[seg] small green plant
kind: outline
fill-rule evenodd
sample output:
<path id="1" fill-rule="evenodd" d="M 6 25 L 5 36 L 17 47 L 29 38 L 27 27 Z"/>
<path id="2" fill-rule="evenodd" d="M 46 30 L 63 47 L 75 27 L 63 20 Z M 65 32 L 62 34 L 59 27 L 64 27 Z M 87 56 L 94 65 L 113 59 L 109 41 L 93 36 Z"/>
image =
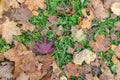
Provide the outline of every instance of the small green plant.
<path id="1" fill-rule="evenodd" d="M 1 37 L 0 39 L 0 52 L 2 53 L 7 51 L 10 47 L 10 45 L 5 42 Z"/>

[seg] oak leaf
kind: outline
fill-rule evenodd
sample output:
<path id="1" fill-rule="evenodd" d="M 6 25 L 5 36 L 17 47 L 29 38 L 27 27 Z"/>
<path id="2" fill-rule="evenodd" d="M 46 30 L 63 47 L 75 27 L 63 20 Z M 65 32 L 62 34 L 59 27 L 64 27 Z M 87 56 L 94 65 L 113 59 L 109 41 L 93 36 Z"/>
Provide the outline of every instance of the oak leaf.
<path id="1" fill-rule="evenodd" d="M 17 1 L 18 0 L 4 0 L 7 6 L 14 8 L 19 8 L 20 5 L 19 4 Z"/>
<path id="2" fill-rule="evenodd" d="M 96 42 L 89 42 L 90 46 L 94 49 L 92 50 L 96 52 L 103 51 L 107 51 L 110 47 L 110 39 L 105 37 L 104 35 L 97 35 L 95 38 Z"/>
<path id="3" fill-rule="evenodd" d="M 1 23 L 2 29 L 2 38 L 5 39 L 6 42 L 10 44 L 11 44 L 13 39 L 13 35 L 17 35 L 16 36 L 21 34 L 20 30 L 17 26 L 16 27 L 17 23 L 13 21 L 10 21 L 8 18 L 2 25 Z"/>

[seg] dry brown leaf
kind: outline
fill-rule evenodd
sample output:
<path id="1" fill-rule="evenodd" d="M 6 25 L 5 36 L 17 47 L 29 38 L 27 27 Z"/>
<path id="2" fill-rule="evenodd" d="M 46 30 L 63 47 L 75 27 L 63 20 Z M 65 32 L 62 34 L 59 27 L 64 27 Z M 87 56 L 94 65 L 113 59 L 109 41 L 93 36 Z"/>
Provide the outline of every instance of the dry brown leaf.
<path id="1" fill-rule="evenodd" d="M 96 19 L 101 20 L 102 20 L 108 17 L 109 16 L 108 13 L 107 9 L 105 9 L 103 5 L 102 0 L 90 0 L 90 6 L 89 6 L 93 13 Z"/>
<path id="2" fill-rule="evenodd" d="M 120 44 L 115 48 L 114 52 L 115 50 L 115 54 L 119 59 L 120 57 Z"/>
<path id="3" fill-rule="evenodd" d="M 72 53 L 76 50 L 74 49 L 70 46 L 68 46 L 67 53 L 74 54 Z"/>
<path id="4" fill-rule="evenodd" d="M 18 76 L 16 80 L 29 80 L 29 75 L 28 75 L 23 72 L 21 72 L 19 76 Z"/>
<path id="5" fill-rule="evenodd" d="M 44 9 L 46 8 L 45 0 L 26 0 L 25 4 L 27 5 L 27 6 L 31 11 L 36 10 L 39 8 Z"/>
<path id="6" fill-rule="evenodd" d="M 11 16 L 14 18 L 16 19 L 14 20 L 19 20 L 27 22 L 30 17 L 31 17 L 32 13 L 27 7 L 20 7 L 15 9 L 14 8 L 11 12 Z"/>
<path id="7" fill-rule="evenodd" d="M 107 51 L 109 49 L 110 45 L 110 39 L 105 37 L 104 35 L 97 35 L 95 38 L 96 42 L 89 42 L 90 46 L 94 49 L 92 50 L 96 52 L 103 51 Z"/>
<path id="8" fill-rule="evenodd" d="M 113 56 L 112 57 L 112 61 L 115 65 L 116 69 L 116 73 L 115 78 L 114 80 L 120 80 L 120 62 L 115 55 Z"/>
<path id="9" fill-rule="evenodd" d="M 115 15 L 120 16 L 120 2 L 116 2 L 111 5 L 111 10 Z"/>
<path id="10" fill-rule="evenodd" d="M 80 21 L 80 27 L 84 30 L 90 29 L 91 27 L 92 21 L 94 18 L 93 12 L 90 10 L 88 11 L 89 13 L 89 15 L 87 14 L 87 9 L 82 9 L 82 14 L 83 12 L 84 17 L 82 21 Z"/>
<path id="11" fill-rule="evenodd" d="M 64 70 L 68 78 L 70 78 L 72 76 L 76 76 L 76 77 L 80 76 L 81 67 L 78 65 L 72 63 L 68 63 L 65 68 Z"/>
<path id="12" fill-rule="evenodd" d="M 115 45 L 111 45 L 111 48 L 114 52 L 117 46 Z"/>
<path id="13" fill-rule="evenodd" d="M 74 55 L 73 60 L 74 63 L 77 64 L 82 65 L 82 64 L 84 60 L 87 64 L 91 64 L 89 63 L 93 61 L 96 59 L 96 54 L 86 49 L 85 49 L 79 53 Z"/>
<path id="14" fill-rule="evenodd" d="M 115 25 L 115 31 L 120 31 L 120 22 L 118 21 L 119 22 L 115 22 L 114 27 Z"/>
<path id="15" fill-rule="evenodd" d="M 2 62 L 1 64 L 3 65 L 0 65 L 0 78 L 4 77 L 8 79 L 12 78 L 13 76 L 12 72 L 14 67 L 14 64 L 11 62 Z"/>
<path id="16" fill-rule="evenodd" d="M 113 4 L 111 3 L 119 2 L 120 0 L 103 0 L 104 7 L 107 9 L 110 9 L 110 6 Z"/>
<path id="17" fill-rule="evenodd" d="M 21 30 L 28 31 L 28 30 L 32 32 L 35 28 L 35 26 L 29 23 L 22 21 L 21 21 L 17 23 L 22 24 L 21 29 L 20 27 Z"/>
<path id="18" fill-rule="evenodd" d="M 18 4 L 17 0 L 4 0 L 7 6 L 14 8 L 19 8 L 19 2 Z"/>
<path id="19" fill-rule="evenodd" d="M 53 24 L 59 21 L 59 20 L 56 15 L 49 15 L 48 18 L 49 22 Z"/>
<path id="20" fill-rule="evenodd" d="M 4 56 L 1 52 L 0 54 L 0 61 L 3 61 L 4 60 Z"/>
<path id="21" fill-rule="evenodd" d="M 18 72 L 20 72 L 19 66 L 21 63 L 22 57 L 17 56 L 16 50 L 15 49 L 12 49 L 8 50 L 8 51 L 4 53 L 5 58 L 11 61 L 14 61 L 15 63 L 14 75 L 15 73 L 16 75 L 14 76 L 18 75 Z"/>
<path id="22" fill-rule="evenodd" d="M 102 80 L 113 80 L 114 80 L 114 76 L 109 68 L 104 64 L 102 65 L 101 66 L 102 76 L 101 74 L 100 78 L 105 77 L 107 78 Z M 103 79 L 99 79 L 101 80 Z"/>
<path id="23" fill-rule="evenodd" d="M 3 15 L 4 11 L 6 11 L 10 8 L 5 4 L 4 0 L 0 0 L 0 18 L 2 18 L 2 13 Z"/>
<path id="24" fill-rule="evenodd" d="M 54 60 L 52 64 L 53 70 L 53 72 L 51 76 L 51 80 L 60 80 L 60 77 L 62 72 Z"/>
<path id="25" fill-rule="evenodd" d="M 10 21 L 8 18 L 2 25 L 1 23 L 2 29 L 2 38 L 5 39 L 6 42 L 10 44 L 11 44 L 13 39 L 13 35 L 17 35 L 16 36 L 21 34 L 20 30 L 17 26 L 16 27 L 17 23 L 13 21 Z"/>

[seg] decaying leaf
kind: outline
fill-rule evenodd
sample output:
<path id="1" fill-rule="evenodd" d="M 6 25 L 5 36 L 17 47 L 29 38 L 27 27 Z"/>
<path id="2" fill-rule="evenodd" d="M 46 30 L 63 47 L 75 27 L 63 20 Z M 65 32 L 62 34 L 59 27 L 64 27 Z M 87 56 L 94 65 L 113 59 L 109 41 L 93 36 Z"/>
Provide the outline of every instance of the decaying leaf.
<path id="1" fill-rule="evenodd" d="M 29 23 L 22 21 L 21 21 L 17 23 L 21 24 L 21 28 L 19 29 L 26 31 L 31 31 L 32 32 L 35 28 L 35 26 Z"/>
<path id="2" fill-rule="evenodd" d="M 119 2 L 120 0 L 103 0 L 104 7 L 107 9 L 110 9 L 111 5 L 116 2 Z"/>
<path id="3" fill-rule="evenodd" d="M 115 25 L 115 31 L 120 31 L 120 22 L 118 21 L 119 22 L 115 22 L 114 27 Z"/>
<path id="4" fill-rule="evenodd" d="M 69 80 L 65 77 L 67 76 L 62 75 L 60 78 L 60 80 Z"/>
<path id="5" fill-rule="evenodd" d="M 77 76 L 75 77 L 80 76 L 81 67 L 78 65 L 72 63 L 68 63 L 65 68 L 64 70 L 68 78 L 70 78 L 72 76 Z"/>
<path id="6" fill-rule="evenodd" d="M 119 75 L 120 71 L 120 62 L 115 55 L 112 57 L 112 62 L 114 63 L 116 68 L 116 72 L 115 79 L 113 80 L 120 80 L 120 73 Z"/>
<path id="7" fill-rule="evenodd" d="M 17 23 L 13 21 L 10 21 L 8 18 L 2 25 L 1 23 L 2 29 L 2 37 L 6 42 L 10 44 L 11 42 L 12 44 L 13 36 L 13 35 L 17 35 L 16 36 L 21 34 L 20 30 L 17 26 L 16 27 Z"/>
<path id="8" fill-rule="evenodd" d="M 23 72 L 21 72 L 19 76 L 19 78 L 18 76 L 16 80 L 29 80 L 29 75 L 28 75 Z"/>
<path id="9" fill-rule="evenodd" d="M 74 49 L 70 46 L 68 46 L 67 53 L 74 54 L 72 53 L 76 50 Z"/>
<path id="10" fill-rule="evenodd" d="M 104 64 L 101 66 L 102 75 L 100 75 L 100 80 L 114 80 L 114 77 L 110 69 Z M 104 77 L 106 78 L 103 78 Z"/>
<path id="11" fill-rule="evenodd" d="M 115 15 L 120 16 L 120 2 L 116 2 L 111 5 L 111 10 Z"/>
<path id="12" fill-rule="evenodd" d="M 83 30 L 81 29 L 77 29 L 74 25 L 71 30 L 72 33 L 71 37 L 72 36 L 79 42 L 86 39 L 86 36 Z"/>
<path id="13" fill-rule="evenodd" d="M 85 49 L 79 53 L 74 55 L 73 60 L 74 63 L 77 64 L 82 65 L 83 61 L 84 61 L 88 64 L 90 64 L 90 62 L 94 61 L 96 57 L 96 54 L 86 49 Z"/>
<path id="14" fill-rule="evenodd" d="M 6 12 L 9 8 L 6 4 L 4 0 L 0 0 L 0 18 L 2 18 L 2 14 L 3 14 L 5 10 Z"/>
<path id="15" fill-rule="evenodd" d="M 82 28 L 84 30 L 90 29 L 91 27 L 92 21 L 94 18 L 93 12 L 90 10 L 88 10 L 89 14 L 87 14 L 87 9 L 82 9 L 82 12 L 84 16 L 83 20 L 80 21 L 80 28 Z"/>
<path id="16" fill-rule="evenodd" d="M 97 35 L 95 38 L 96 42 L 91 42 L 89 43 L 90 45 L 93 49 L 93 51 L 97 52 L 101 51 L 105 51 L 109 49 L 110 45 L 110 39 L 105 37 L 104 35 Z"/>
<path id="17" fill-rule="evenodd" d="M 20 5 L 19 4 L 17 1 L 18 0 L 4 0 L 7 6 L 14 8 L 19 8 Z"/>
<path id="18" fill-rule="evenodd" d="M 102 20 L 108 17 L 109 16 L 108 13 L 107 9 L 105 9 L 103 5 L 102 0 L 90 0 L 90 6 L 89 6 L 92 11 L 94 15 L 97 20 Z"/>
<path id="19" fill-rule="evenodd" d="M 51 76 L 51 80 L 59 80 L 62 72 L 54 60 L 52 64 L 53 70 L 53 72 Z"/>
<path id="20" fill-rule="evenodd" d="M 15 17 L 15 20 L 20 20 L 26 22 L 27 22 L 30 17 L 31 17 L 32 13 L 27 7 L 18 7 L 20 8 L 13 9 L 11 12 L 11 17 L 12 15 L 14 19 Z"/>
<path id="21" fill-rule="evenodd" d="M 115 50 L 115 54 L 119 59 L 120 57 L 120 44 L 115 48 L 114 52 Z"/>
<path id="22" fill-rule="evenodd" d="M 26 0 L 25 4 L 27 5 L 27 6 L 31 11 L 36 10 L 39 8 L 44 9 L 45 9 L 46 5 L 45 2 L 45 0 Z"/>
<path id="23" fill-rule="evenodd" d="M 13 76 L 12 72 L 14 68 L 14 64 L 11 62 L 2 62 L 0 66 L 0 78 L 4 77 L 8 79 L 12 78 Z"/>

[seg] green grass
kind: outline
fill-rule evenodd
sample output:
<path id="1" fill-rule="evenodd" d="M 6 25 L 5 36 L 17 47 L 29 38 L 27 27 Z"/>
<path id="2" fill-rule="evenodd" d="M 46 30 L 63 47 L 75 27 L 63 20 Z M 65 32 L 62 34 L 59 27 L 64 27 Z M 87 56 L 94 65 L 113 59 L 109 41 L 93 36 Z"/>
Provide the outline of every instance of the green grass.
<path id="1" fill-rule="evenodd" d="M 10 47 L 9 43 L 8 45 L 0 36 L 0 53 L 6 52 Z"/>

